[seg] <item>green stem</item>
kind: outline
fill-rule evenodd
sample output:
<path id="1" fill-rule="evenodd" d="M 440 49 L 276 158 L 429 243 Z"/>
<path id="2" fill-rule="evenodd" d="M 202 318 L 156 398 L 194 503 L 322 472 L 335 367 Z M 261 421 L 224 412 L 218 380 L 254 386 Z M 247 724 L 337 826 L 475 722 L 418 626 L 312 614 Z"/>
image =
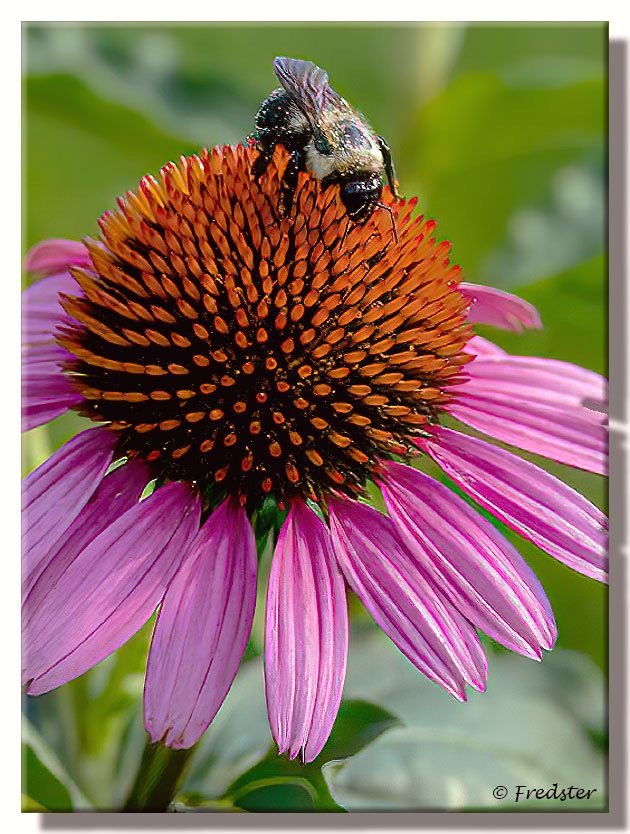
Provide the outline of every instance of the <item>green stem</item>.
<path id="1" fill-rule="evenodd" d="M 165 812 L 177 792 L 187 765 L 195 749 L 194 746 L 187 749 L 176 750 L 166 747 L 161 742 L 153 743 L 147 742 L 133 786 L 122 809 L 123 812 Z"/>

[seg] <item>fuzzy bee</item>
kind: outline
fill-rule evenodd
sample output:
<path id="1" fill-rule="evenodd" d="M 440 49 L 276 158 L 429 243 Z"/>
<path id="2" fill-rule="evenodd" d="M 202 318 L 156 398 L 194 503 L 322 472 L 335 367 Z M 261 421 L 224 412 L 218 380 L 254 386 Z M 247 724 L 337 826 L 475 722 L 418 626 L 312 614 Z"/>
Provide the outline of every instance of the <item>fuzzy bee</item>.
<path id="1" fill-rule="evenodd" d="M 257 178 L 264 172 L 276 146 L 280 144 L 291 154 L 291 160 L 284 177 L 290 204 L 299 171 L 309 172 L 322 182 L 324 187 L 337 182 L 340 186 L 340 196 L 350 218 L 357 223 L 365 222 L 378 206 L 381 196 L 385 177 L 394 196 L 398 198 L 397 183 L 389 147 L 382 137 L 374 133 L 358 112 L 329 86 L 327 73 L 312 62 L 278 56 L 274 61 L 275 72 L 282 86 L 274 90 L 262 103 L 255 119 L 256 131 L 249 137 L 261 153 L 254 164 L 253 175 Z"/>

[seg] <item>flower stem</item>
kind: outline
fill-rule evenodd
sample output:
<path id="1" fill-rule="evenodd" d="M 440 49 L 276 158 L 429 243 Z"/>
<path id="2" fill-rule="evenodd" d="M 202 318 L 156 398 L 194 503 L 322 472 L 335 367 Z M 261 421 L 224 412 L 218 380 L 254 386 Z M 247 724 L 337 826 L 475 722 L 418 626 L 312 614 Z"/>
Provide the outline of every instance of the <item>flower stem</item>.
<path id="1" fill-rule="evenodd" d="M 194 746 L 187 749 L 175 750 L 167 747 L 160 742 L 154 743 L 147 741 L 133 786 L 121 810 L 125 812 L 165 812 L 177 792 L 187 765 L 195 749 Z"/>

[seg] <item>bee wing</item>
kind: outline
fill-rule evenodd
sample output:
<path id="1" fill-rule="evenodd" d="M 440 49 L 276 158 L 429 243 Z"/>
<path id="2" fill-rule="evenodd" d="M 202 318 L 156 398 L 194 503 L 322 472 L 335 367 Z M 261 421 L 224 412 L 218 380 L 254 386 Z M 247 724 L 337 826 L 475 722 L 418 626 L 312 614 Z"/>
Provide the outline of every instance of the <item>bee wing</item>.
<path id="1" fill-rule="evenodd" d="M 286 91 L 297 100 L 310 120 L 316 123 L 321 112 L 328 106 L 338 100 L 338 96 L 329 85 L 327 73 L 312 62 L 303 60 L 277 56 L 274 60 L 274 70 L 279 80 Z"/>

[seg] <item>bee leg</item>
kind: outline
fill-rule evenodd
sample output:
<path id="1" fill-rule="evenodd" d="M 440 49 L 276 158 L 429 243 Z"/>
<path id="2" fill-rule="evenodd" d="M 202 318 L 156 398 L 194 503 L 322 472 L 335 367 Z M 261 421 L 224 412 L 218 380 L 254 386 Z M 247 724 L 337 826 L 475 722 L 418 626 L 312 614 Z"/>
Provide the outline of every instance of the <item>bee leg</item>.
<path id="1" fill-rule="evenodd" d="M 272 157 L 268 152 L 259 147 L 258 146 L 259 154 L 254 161 L 251 170 L 252 177 L 257 182 L 266 171 Z"/>
<path id="2" fill-rule="evenodd" d="M 399 198 L 398 185 L 398 181 L 396 177 L 395 171 L 389 146 L 384 138 L 379 135 L 375 136 L 378 145 L 383 157 L 385 171 L 388 183 L 395 198 Z"/>
<path id="3" fill-rule="evenodd" d="M 303 150 L 295 150 L 290 153 L 290 158 L 283 175 L 282 194 L 283 204 L 286 215 L 290 212 L 297 185 L 298 176 L 299 170 L 304 170 L 303 163 Z"/>

